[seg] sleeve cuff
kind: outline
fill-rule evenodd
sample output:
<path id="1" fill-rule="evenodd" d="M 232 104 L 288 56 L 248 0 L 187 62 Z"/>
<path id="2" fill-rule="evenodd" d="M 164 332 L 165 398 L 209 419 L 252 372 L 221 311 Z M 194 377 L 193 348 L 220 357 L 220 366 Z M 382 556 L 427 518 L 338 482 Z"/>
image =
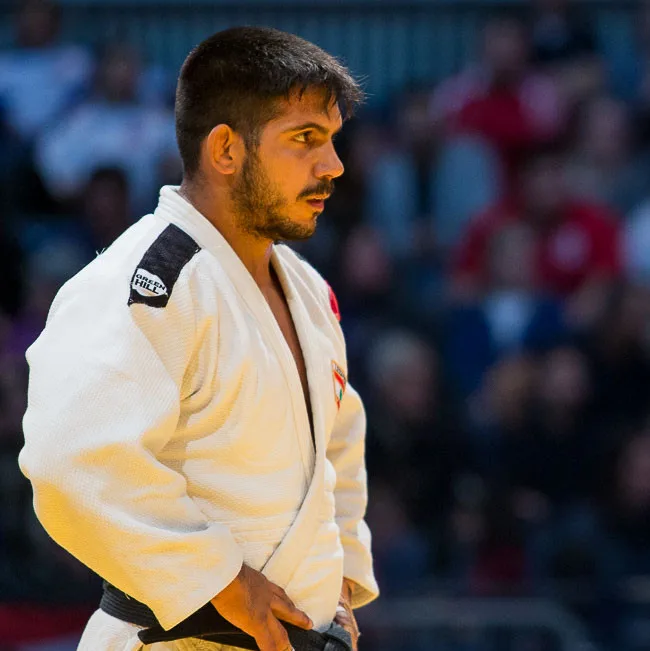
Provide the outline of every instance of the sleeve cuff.
<path id="1" fill-rule="evenodd" d="M 372 560 L 368 557 L 361 557 L 357 554 L 349 553 L 346 549 L 344 563 L 344 577 L 353 582 L 353 590 L 351 598 L 351 606 L 355 609 L 366 605 L 377 598 L 379 595 L 379 589 L 372 568 Z"/>
<path id="2" fill-rule="evenodd" d="M 158 604 L 150 605 L 163 629 L 169 630 L 194 613 L 210 601 L 233 581 L 240 571 L 243 563 L 243 553 L 235 541 L 229 537 L 224 540 L 225 536 L 219 540 L 218 558 L 212 567 L 204 567 L 204 563 L 199 562 L 195 576 L 186 580 L 180 585 L 172 586 L 169 592 L 165 591 L 166 600 L 161 600 Z M 227 548 L 222 545 L 225 541 Z"/>

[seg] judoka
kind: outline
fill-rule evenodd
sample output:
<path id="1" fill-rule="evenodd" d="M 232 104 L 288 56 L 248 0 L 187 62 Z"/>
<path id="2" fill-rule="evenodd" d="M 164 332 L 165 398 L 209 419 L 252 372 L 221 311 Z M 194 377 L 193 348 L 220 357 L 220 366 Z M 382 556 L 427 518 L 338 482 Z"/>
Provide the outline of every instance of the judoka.
<path id="1" fill-rule="evenodd" d="M 197 46 L 182 65 L 176 95 L 176 131 L 184 172 L 180 187 L 163 186 L 156 211 L 140 219 L 57 293 L 43 333 L 27 352 L 30 376 L 20 467 L 33 484 L 35 512 L 51 537 L 105 580 L 105 599 L 87 625 L 79 647 L 81 651 L 230 649 L 191 623 L 213 615 L 233 628 L 262 651 L 287 651 L 302 634 L 323 639 L 328 630 L 347 629 L 355 649 L 358 631 L 352 610 L 379 595 L 371 564 L 370 533 L 364 521 L 367 496 L 364 457 L 365 418 L 361 398 L 349 384 L 345 345 L 336 298 L 321 276 L 282 242 L 309 238 L 343 168 L 332 140 L 363 95 L 357 83 L 337 60 L 306 40 L 273 29 L 244 27 L 218 32 Z"/>

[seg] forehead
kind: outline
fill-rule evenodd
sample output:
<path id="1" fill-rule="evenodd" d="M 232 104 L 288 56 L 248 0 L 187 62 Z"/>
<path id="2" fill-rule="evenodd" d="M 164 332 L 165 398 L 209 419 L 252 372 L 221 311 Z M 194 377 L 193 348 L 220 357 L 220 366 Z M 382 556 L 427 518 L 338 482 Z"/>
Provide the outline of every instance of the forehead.
<path id="1" fill-rule="evenodd" d="M 309 88 L 302 93 L 293 90 L 288 99 L 279 100 L 279 114 L 267 124 L 266 130 L 280 132 L 308 123 L 315 123 L 330 131 L 337 131 L 341 127 L 343 120 L 338 104 L 335 99 L 328 100 L 327 92 L 318 88 Z"/>

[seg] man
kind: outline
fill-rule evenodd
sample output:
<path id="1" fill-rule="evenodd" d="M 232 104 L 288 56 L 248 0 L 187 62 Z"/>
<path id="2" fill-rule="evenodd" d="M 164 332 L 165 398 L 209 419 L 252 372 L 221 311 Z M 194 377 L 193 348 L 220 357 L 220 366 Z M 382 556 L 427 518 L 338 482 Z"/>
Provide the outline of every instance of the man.
<path id="1" fill-rule="evenodd" d="M 151 105 L 142 100 L 139 89 L 144 72 L 138 55 L 131 47 L 117 44 L 106 48 L 98 64 L 92 94 L 39 137 L 35 145 L 35 162 L 38 172 L 50 194 L 61 202 L 73 202 L 79 198 L 94 172 L 105 167 L 116 167 L 125 171 L 131 190 L 131 207 L 136 213 L 145 205 L 147 210 L 155 193 L 161 167 L 175 160 L 177 154 L 174 140 L 173 113 L 164 106 Z"/>
<path id="2" fill-rule="evenodd" d="M 556 84 L 551 77 L 536 72 L 530 65 L 530 45 L 526 25 L 518 18 L 507 14 L 493 17 L 484 25 L 481 45 L 482 55 L 480 63 L 443 82 L 433 94 L 431 102 L 432 119 L 444 125 L 448 137 L 477 136 L 493 147 L 499 156 L 509 185 L 517 186 L 516 174 L 523 154 L 529 147 L 551 140 L 556 136 L 564 121 L 563 108 Z"/>
<path id="3" fill-rule="evenodd" d="M 533 149 L 521 169 L 517 191 L 475 218 L 470 224 L 457 252 L 453 280 L 457 294 L 479 294 L 486 289 L 485 282 L 490 276 L 488 267 L 490 247 L 493 238 L 506 228 L 518 224 L 527 227 L 534 240 L 534 283 L 538 289 L 561 298 L 571 298 L 595 287 L 608 287 L 620 274 L 619 230 L 616 217 L 607 209 L 599 205 L 574 199 L 565 178 L 563 153 L 554 146 Z"/>
<path id="4" fill-rule="evenodd" d="M 361 98 L 359 87 L 337 60 L 303 39 L 271 29 L 237 27 L 211 36 L 191 53 L 180 71 L 176 108 L 177 137 L 185 175 L 180 188 L 163 187 L 157 211 L 141 220 L 62 288 L 52 307 L 44 333 L 27 353 L 31 369 L 28 409 L 24 421 L 26 444 L 18 460 L 34 487 L 36 512 L 52 537 L 109 582 L 102 608 L 90 620 L 79 647 L 83 651 L 219 649 L 223 648 L 191 637 L 142 647 L 143 621 L 154 619 L 163 640 L 194 613 L 216 614 L 253 639 L 261 651 L 284 651 L 292 647 L 284 625 L 325 631 L 334 617 L 357 638 L 352 608 L 364 605 L 379 594 L 372 570 L 369 532 L 363 520 L 366 502 L 364 454 L 365 418 L 360 398 L 347 383 L 345 352 L 336 299 L 321 277 L 278 240 L 299 240 L 311 236 L 336 178 L 344 172 L 332 143 L 344 116 Z"/>
<path id="5" fill-rule="evenodd" d="M 29 0 L 17 4 L 13 31 L 13 48 L 0 51 L 0 103 L 6 111 L 6 118 L 13 134 L 17 134 L 22 142 L 31 143 L 46 129 L 51 128 L 61 117 L 63 113 L 73 107 L 83 95 L 90 82 L 94 65 L 89 49 L 80 45 L 66 43 L 62 38 L 61 10 L 57 3 L 50 0 Z"/>

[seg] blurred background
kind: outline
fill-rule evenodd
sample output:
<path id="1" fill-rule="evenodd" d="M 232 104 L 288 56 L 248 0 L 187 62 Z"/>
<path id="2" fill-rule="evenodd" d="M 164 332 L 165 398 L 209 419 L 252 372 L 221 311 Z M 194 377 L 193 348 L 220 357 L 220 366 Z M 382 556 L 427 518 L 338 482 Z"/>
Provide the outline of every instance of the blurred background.
<path id="1" fill-rule="evenodd" d="M 369 516 L 382 599 L 359 612 L 362 651 L 649 651 L 650 645 L 650 4 L 620 0 L 360 0 L 300 1 L 64 0 L 0 3 L 0 651 L 73 651 L 101 590 L 97 579 L 49 540 L 33 517 L 30 488 L 16 467 L 28 381 L 24 352 L 39 333 L 56 290 L 135 220 L 155 207 L 159 185 L 179 182 L 181 170 L 175 147 L 172 110 L 176 73 L 189 48 L 213 32 L 236 24 L 272 25 L 310 39 L 340 57 L 364 80 L 369 103 L 338 140 L 346 170 L 313 239 L 299 248 L 332 284 L 339 298 L 348 347 L 351 380 L 365 397 L 369 422 L 367 449 L 371 497 Z"/>

